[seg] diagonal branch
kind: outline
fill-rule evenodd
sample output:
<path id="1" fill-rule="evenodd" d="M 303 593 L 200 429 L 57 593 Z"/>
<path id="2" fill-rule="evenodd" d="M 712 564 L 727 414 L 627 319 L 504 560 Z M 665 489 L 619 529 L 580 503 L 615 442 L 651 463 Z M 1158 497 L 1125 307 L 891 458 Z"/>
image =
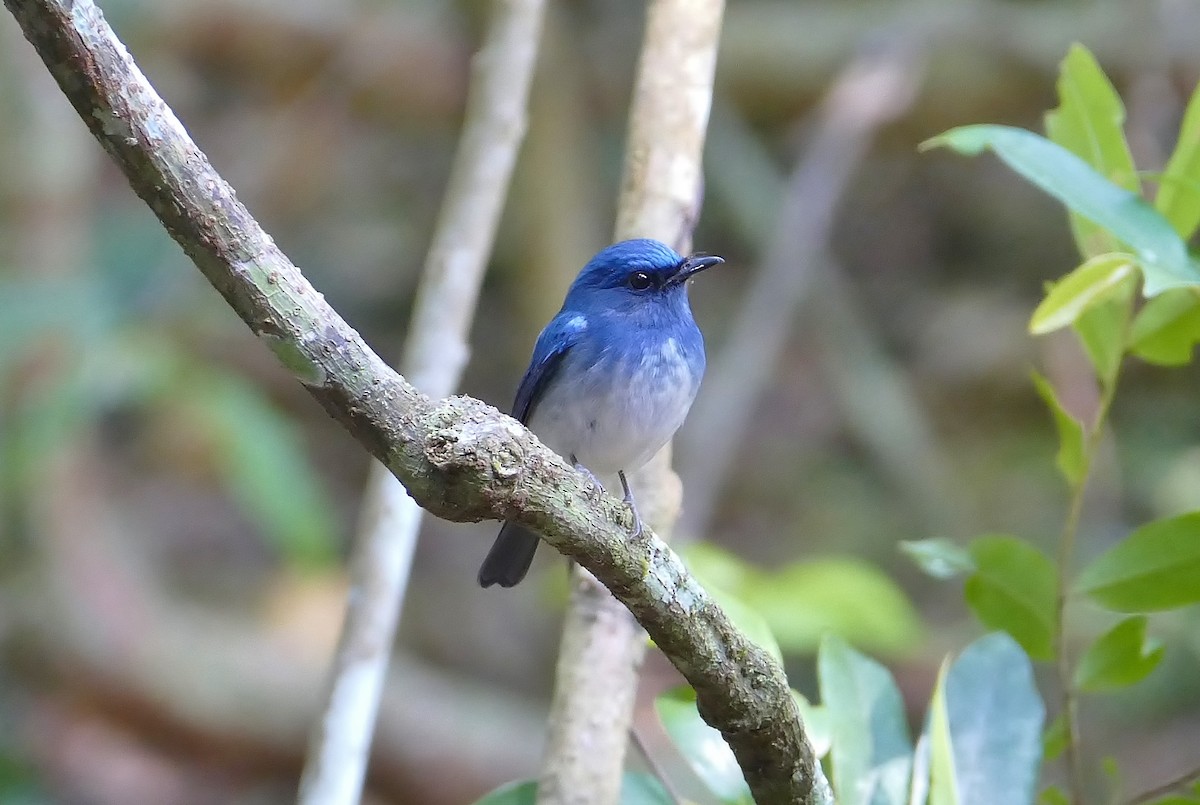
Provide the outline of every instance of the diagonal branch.
<path id="1" fill-rule="evenodd" d="M 547 543 L 590 570 L 623 602 L 696 691 L 700 712 L 729 742 L 759 804 L 811 802 L 815 764 L 782 668 L 744 636 L 686 571 L 678 557 L 649 530 L 632 539 L 630 513 L 617 499 L 593 493 L 576 472 L 514 420 L 469 397 L 432 401 L 390 369 L 315 291 L 246 210 L 146 80 L 91 0 L 4 0 L 9 9 L 80 116 L 173 237 L 235 311 L 333 417 L 403 482 L 420 506 L 449 520 L 513 519 L 541 533 Z"/>

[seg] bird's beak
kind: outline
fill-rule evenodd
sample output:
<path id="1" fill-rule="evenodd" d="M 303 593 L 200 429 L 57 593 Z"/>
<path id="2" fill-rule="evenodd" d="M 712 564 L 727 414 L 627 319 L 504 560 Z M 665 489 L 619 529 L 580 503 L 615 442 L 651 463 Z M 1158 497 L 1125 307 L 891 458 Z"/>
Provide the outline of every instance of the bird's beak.
<path id="1" fill-rule="evenodd" d="M 682 284 L 693 276 L 706 269 L 724 262 L 723 258 L 713 255 L 695 254 L 684 259 L 670 279 L 670 284 Z"/>

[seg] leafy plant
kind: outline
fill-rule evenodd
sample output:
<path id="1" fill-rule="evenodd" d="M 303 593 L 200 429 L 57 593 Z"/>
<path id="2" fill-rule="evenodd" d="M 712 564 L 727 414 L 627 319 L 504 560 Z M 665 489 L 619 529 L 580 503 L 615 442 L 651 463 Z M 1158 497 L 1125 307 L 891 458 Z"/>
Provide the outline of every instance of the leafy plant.
<path id="1" fill-rule="evenodd" d="M 1058 90 L 1060 105 L 1045 118 L 1049 139 L 1007 126 L 979 125 L 953 129 L 925 143 L 974 155 L 988 149 L 1028 180 L 1065 204 L 1082 264 L 1050 286 L 1031 318 L 1030 331 L 1039 336 L 1066 328 L 1074 330 L 1091 365 L 1099 391 L 1096 408 L 1084 420 L 1069 411 L 1050 382 L 1035 373 L 1034 386 L 1050 410 L 1059 439 L 1057 466 L 1070 491 L 1056 558 L 1046 557 L 1026 540 L 1013 536 L 976 538 L 964 553 L 943 541 L 911 544 L 905 550 L 941 578 L 957 570 L 966 574 L 966 602 L 985 625 L 1008 632 L 1034 659 L 1053 663 L 1063 693 L 1058 716 L 1046 737 L 1047 758 L 1066 755 L 1070 793 L 1051 788 L 1042 793 L 1045 801 L 1080 801 L 1086 781 L 1076 712 L 1080 693 L 1110 692 L 1137 683 L 1156 669 L 1166 649 L 1153 635 L 1152 614 L 1200 603 L 1200 511 L 1146 523 L 1077 571 L 1074 552 L 1086 489 L 1127 357 L 1163 366 L 1187 364 L 1200 337 L 1200 263 L 1186 244 L 1200 225 L 1200 88 L 1190 100 L 1175 150 L 1162 174 L 1152 203 L 1143 199 L 1142 175 L 1136 169 L 1123 133 L 1124 109 L 1117 93 L 1090 53 L 1076 44 L 1062 64 Z M 1078 653 L 1068 641 L 1074 612 L 1085 605 L 1109 611 L 1108 626 Z"/>
<path id="2" fill-rule="evenodd" d="M 689 568 L 722 605 L 731 608 L 731 615 L 748 634 L 765 648 L 785 654 L 812 654 L 827 633 L 837 634 L 862 647 L 887 654 L 901 654 L 919 643 L 923 631 L 919 616 L 900 586 L 875 566 L 851 557 L 828 557 L 797 562 L 769 570 L 758 568 L 729 552 L 706 542 L 689 546 L 685 553 Z M 755 616 L 762 625 L 745 622 Z"/>
<path id="3" fill-rule="evenodd" d="M 817 659 L 821 704 L 817 707 L 795 693 L 814 752 L 832 765 L 832 791 L 824 780 L 825 801 L 842 805 L 908 805 L 916 803 L 1026 803 L 1032 800 L 1042 756 L 1043 706 L 1036 689 L 1029 658 L 1007 634 L 994 633 L 977 640 L 945 667 L 933 692 L 925 728 L 914 746 L 901 695 L 888 669 L 832 634 L 823 639 Z M 719 733 L 705 723 L 697 711 L 693 692 L 685 686 L 657 697 L 656 710 L 666 732 L 711 801 L 725 805 L 753 805 L 735 757 Z M 622 791 L 621 805 L 671 805 L 674 801 L 663 787 L 643 775 L 627 774 Z M 536 781 L 507 784 L 478 801 L 477 805 L 517 805 L 534 801 Z"/>

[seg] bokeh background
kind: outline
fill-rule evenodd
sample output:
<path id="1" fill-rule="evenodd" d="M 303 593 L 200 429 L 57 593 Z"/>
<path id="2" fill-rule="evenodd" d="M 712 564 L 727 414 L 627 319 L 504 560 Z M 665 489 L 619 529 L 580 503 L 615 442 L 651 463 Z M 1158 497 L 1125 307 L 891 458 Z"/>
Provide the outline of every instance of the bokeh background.
<path id="1" fill-rule="evenodd" d="M 1070 335 L 1034 341 L 1025 325 L 1045 283 L 1077 263 L 1062 209 L 994 162 L 916 151 L 920 141 L 959 123 L 999 122 L 1036 128 L 1053 101 L 1056 66 L 1074 40 L 1090 46 L 1127 101 L 1129 137 L 1139 166 L 1160 169 L 1200 69 L 1200 6 L 1190 0 L 737 0 L 728 7 L 706 163 L 706 202 L 694 243 L 729 260 L 694 286 L 691 299 L 711 349 L 705 398 L 737 384 L 748 402 L 729 412 L 713 402 L 679 434 L 677 463 L 685 484 L 684 531 L 771 573 L 793 684 L 811 693 L 814 636 L 833 627 L 890 664 L 918 724 L 942 657 L 981 632 L 962 605 L 960 582 L 924 578 L 896 547 L 901 540 L 1015 532 L 1053 549 L 1065 511 L 1065 491 L 1054 470 L 1052 425 L 1028 382 L 1031 367 L 1047 373 L 1076 411 L 1095 401 L 1087 364 Z M 6 14 L 0 32 L 0 803 L 273 803 L 290 801 L 342 609 L 348 552 L 368 458 L 264 351 L 160 228 L 82 126 Z M 384 355 L 397 355 L 457 138 L 470 56 L 486 23 L 488 3 L 429 0 L 107 0 L 102 7 L 145 71 L 246 204 L 334 306 Z M 454 805 L 536 769 L 565 587 L 562 559 L 541 555 L 530 581 L 511 591 L 479 590 L 473 577 L 496 527 L 428 521 L 422 536 L 379 728 L 366 801 Z M 536 335 L 579 266 L 610 238 L 643 4 L 626 0 L 552 2 L 524 148 L 479 308 L 463 390 L 506 409 Z M 1088 500 L 1079 554 L 1085 559 L 1148 518 L 1200 508 L 1200 385 L 1195 372 L 1130 365 L 1113 414 L 1114 431 Z M 1200 759 L 1200 621 L 1188 611 L 1153 626 L 1172 646 L 1161 669 L 1126 694 L 1082 703 L 1089 757 L 1116 756 L 1134 792 Z M 902 51 L 894 120 L 841 137 L 821 101 L 848 67 Z M 763 327 L 758 369 L 719 358 L 746 321 Z M 784 188 L 804 170 L 816 222 L 782 216 Z M 671 670 L 652 656 L 648 686 L 672 684 Z M 801 248 L 768 256 L 786 231 L 802 231 Z M 745 422 L 730 450 L 720 447 L 723 421 Z M 1080 641 L 1095 631 L 1083 608 L 1071 616 Z M 698 557 L 715 573 L 733 561 L 711 549 Z M 788 303 L 747 309 L 755 295 Z"/>

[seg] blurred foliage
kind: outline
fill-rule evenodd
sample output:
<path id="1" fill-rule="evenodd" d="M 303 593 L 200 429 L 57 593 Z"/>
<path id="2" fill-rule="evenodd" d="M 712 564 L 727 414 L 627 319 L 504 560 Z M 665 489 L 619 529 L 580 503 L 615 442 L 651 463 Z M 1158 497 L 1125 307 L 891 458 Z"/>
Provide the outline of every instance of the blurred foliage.
<path id="1" fill-rule="evenodd" d="M 104 228 L 93 273 L 83 277 L 0 277 L 0 374 L 16 392 L 5 401 L 3 450 L 6 485 L 20 494 L 42 477 L 42 463 L 72 443 L 100 430 L 129 441 L 165 427 L 167 440 L 204 456 L 211 472 L 288 561 L 308 565 L 327 563 L 334 555 L 333 525 L 328 501 L 304 449 L 299 429 L 251 382 L 187 344 L 172 321 L 188 302 L 155 276 L 169 243 L 157 222 L 141 216 L 109 221 Z M 154 286 L 164 284 L 165 292 L 153 294 Z"/>
<path id="2" fill-rule="evenodd" d="M 920 618 L 897 583 L 867 563 L 851 557 L 810 560 L 789 564 L 774 570 L 760 570 L 729 552 L 707 543 L 688 546 L 684 554 L 690 569 L 705 586 L 716 593 L 720 602 L 735 602 L 734 619 L 743 606 L 756 612 L 769 633 L 760 639 L 770 649 L 775 641 L 786 654 L 813 654 L 824 635 L 832 631 L 857 644 L 883 653 L 900 654 L 913 649 L 921 637 Z M 753 638 L 763 631 L 752 625 L 748 632 Z"/>

